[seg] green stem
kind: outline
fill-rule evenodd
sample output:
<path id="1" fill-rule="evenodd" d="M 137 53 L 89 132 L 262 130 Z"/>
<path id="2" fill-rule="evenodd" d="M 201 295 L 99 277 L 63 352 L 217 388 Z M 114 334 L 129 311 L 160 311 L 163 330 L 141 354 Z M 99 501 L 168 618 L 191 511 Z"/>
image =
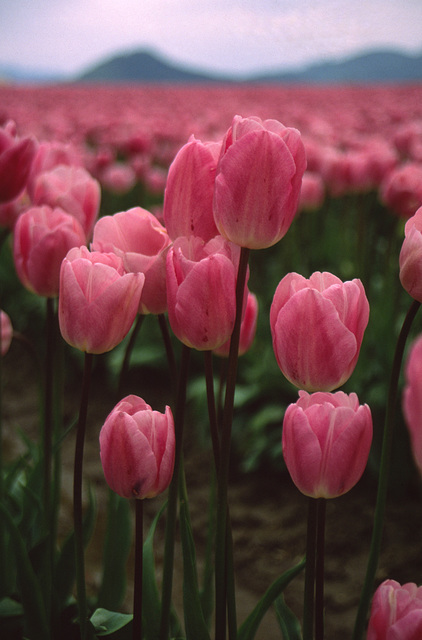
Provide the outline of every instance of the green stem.
<path id="1" fill-rule="evenodd" d="M 310 497 L 308 500 L 308 512 L 307 531 L 306 554 L 304 597 L 303 634 L 303 640 L 313 640 L 315 601 L 315 588 L 316 566 L 316 542 L 317 520 L 317 499 Z"/>
<path id="2" fill-rule="evenodd" d="M 357 614 L 353 636 L 353 640 L 360 640 L 364 632 L 370 601 L 372 595 L 379 558 L 382 536 L 387 494 L 388 482 L 392 450 L 394 425 L 397 401 L 399 377 L 406 341 L 413 321 L 421 303 L 414 300 L 408 311 L 398 338 L 391 374 L 385 419 L 377 495 L 372 536 L 366 574 Z"/>
<path id="3" fill-rule="evenodd" d="M 44 506 L 46 521 L 49 527 L 50 521 L 50 509 L 52 454 L 53 422 L 53 391 L 54 369 L 55 329 L 55 320 L 54 299 L 46 298 L 46 346 L 45 369 L 44 406 L 44 421 L 43 442 L 44 464 L 44 485 L 43 483 Z"/>
<path id="4" fill-rule="evenodd" d="M 217 513 L 215 579 L 216 601 L 215 637 L 221 640 L 225 640 L 226 636 L 227 560 L 226 554 L 228 497 L 227 498 L 232 423 L 238 359 L 238 352 L 244 293 L 249 255 L 249 249 L 242 247 L 240 257 L 236 286 L 236 318 L 230 344 L 225 400 L 223 414 L 221 441 L 220 467 L 218 474 L 218 490 Z"/>
<path id="5" fill-rule="evenodd" d="M 315 636 L 316 640 L 323 640 L 324 636 L 324 567 L 325 545 L 325 528 L 326 506 L 326 499 L 320 497 L 317 501 L 317 518 L 316 541 L 316 558 L 315 589 Z"/>
<path id="6" fill-rule="evenodd" d="M 169 634 L 170 615 L 173 579 L 174 549 L 179 483 L 179 476 L 183 446 L 183 430 L 190 351 L 189 347 L 183 345 L 182 351 L 181 366 L 175 414 L 174 420 L 175 424 L 175 458 L 173 476 L 169 489 L 165 538 L 162 590 L 160 640 L 168 640 Z"/>
<path id="7" fill-rule="evenodd" d="M 172 381 L 175 382 L 177 379 L 177 366 L 172 344 L 165 315 L 160 313 L 158 316 L 158 320 L 165 348 L 168 364 Z"/>
<path id="8" fill-rule="evenodd" d="M 3 422 L 2 418 L 3 400 L 3 356 L 1 350 L 2 346 L 1 333 L 1 324 L 0 327 L 0 504 L 4 504 L 4 496 L 3 459 Z M 6 567 L 5 529 L 2 517 L 0 520 L 0 562 L 2 567 Z M 0 590 L 0 599 L 7 595 L 5 583 L 1 583 Z"/>
<path id="9" fill-rule="evenodd" d="M 87 415 L 93 356 L 93 354 L 85 353 L 85 357 L 80 407 L 76 438 L 74 466 L 73 508 L 75 541 L 75 551 L 76 581 L 79 621 L 81 636 L 81 640 L 86 640 L 87 634 L 88 611 L 86 593 L 84 561 L 83 526 L 82 509 L 82 489 L 83 467 L 83 457 Z"/>
<path id="10" fill-rule="evenodd" d="M 145 315 L 138 314 L 136 321 L 134 325 L 126 348 L 120 372 L 117 391 L 118 396 L 120 399 L 122 392 L 123 384 L 127 374 L 129 367 L 130 358 L 138 335 L 144 320 Z"/>
<path id="11" fill-rule="evenodd" d="M 133 640 L 142 640 L 142 591 L 143 569 L 143 500 L 138 500 L 135 500 L 135 561 L 134 584 L 133 613 L 133 629 L 132 636 Z"/>
<path id="12" fill-rule="evenodd" d="M 207 397 L 208 412 L 209 418 L 210 430 L 215 466 L 216 470 L 218 470 L 220 462 L 220 452 L 218 428 L 216 407 L 215 403 L 214 384 L 213 372 L 212 355 L 212 351 L 204 351 L 204 357 L 205 373 Z"/>

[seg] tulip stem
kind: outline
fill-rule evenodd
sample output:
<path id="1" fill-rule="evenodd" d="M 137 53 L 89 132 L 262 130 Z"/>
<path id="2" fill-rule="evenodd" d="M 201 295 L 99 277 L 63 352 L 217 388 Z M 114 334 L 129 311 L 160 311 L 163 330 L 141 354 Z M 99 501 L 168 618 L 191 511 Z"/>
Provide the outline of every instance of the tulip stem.
<path id="1" fill-rule="evenodd" d="M 175 456 L 173 476 L 169 488 L 169 493 L 167 511 L 163 571 L 162 592 L 161 611 L 160 640 L 168 640 L 169 635 L 170 613 L 172 593 L 174 554 L 174 547 L 178 498 L 179 482 L 179 476 L 183 446 L 183 432 L 187 385 L 190 354 L 191 349 L 183 344 L 182 352 L 180 373 L 174 420 L 175 428 Z"/>
<path id="2" fill-rule="evenodd" d="M 304 603 L 303 626 L 303 640 L 313 640 L 315 600 L 315 588 L 316 566 L 316 543 L 318 500 L 311 497 L 308 500 L 308 511 L 306 549 L 305 583 L 304 588 Z"/>
<path id="3" fill-rule="evenodd" d="M 317 519 L 316 542 L 316 562 L 315 566 L 316 570 L 315 577 L 315 636 L 316 640 L 323 640 L 324 636 L 324 568 L 325 546 L 325 528 L 326 506 L 326 498 L 319 498 L 317 501 Z"/>
<path id="4" fill-rule="evenodd" d="M 144 320 L 145 316 L 138 313 L 136 321 L 134 325 L 126 348 L 120 372 L 118 384 L 118 397 L 120 398 L 122 394 L 122 390 L 124 381 L 129 368 L 129 364 L 131 355 L 138 335 Z"/>
<path id="5" fill-rule="evenodd" d="M 213 452 L 214 457 L 215 469 L 218 470 L 220 462 L 220 453 L 218 427 L 216 407 L 215 403 L 214 384 L 213 372 L 212 353 L 211 351 L 204 351 L 204 359 L 208 409 L 209 421 Z"/>
<path id="6" fill-rule="evenodd" d="M 142 592 L 143 570 L 143 500 L 137 499 L 135 502 L 135 559 L 134 582 L 133 615 L 133 629 L 132 636 L 133 640 L 142 640 Z"/>
<path id="7" fill-rule="evenodd" d="M 385 418 L 380 466 L 378 482 L 378 487 L 372 536 L 366 574 L 357 614 L 353 636 L 353 640 L 360 640 L 364 632 L 370 601 L 372 595 L 379 557 L 382 537 L 391 457 L 392 450 L 394 425 L 397 401 L 399 377 L 406 342 L 413 321 L 421 303 L 414 300 L 411 305 L 404 320 L 397 342 L 391 374 Z"/>
<path id="8" fill-rule="evenodd" d="M 232 423 L 238 359 L 238 353 L 244 293 L 249 255 L 249 249 L 242 247 L 240 256 L 236 286 L 236 314 L 234 327 L 230 343 L 225 400 L 223 414 L 220 454 L 220 464 L 218 474 L 217 517 L 216 541 L 215 580 L 216 605 L 215 628 L 215 637 L 221 640 L 226 640 L 226 613 L 227 591 L 227 546 L 228 482 Z"/>
<path id="9" fill-rule="evenodd" d="M 76 583 L 78 606 L 79 622 L 81 634 L 81 640 L 85 640 L 87 636 L 88 611 L 87 606 L 84 563 L 83 523 L 82 514 L 82 488 L 83 466 L 83 457 L 90 384 L 93 355 L 85 352 L 84 370 L 83 374 L 81 398 L 76 438 L 74 466 L 73 508 L 74 522 L 75 546 Z"/>
<path id="10" fill-rule="evenodd" d="M 163 340 L 170 372 L 171 378 L 174 385 L 177 378 L 177 366 L 172 344 L 165 315 L 160 313 L 158 316 L 158 320 Z"/>

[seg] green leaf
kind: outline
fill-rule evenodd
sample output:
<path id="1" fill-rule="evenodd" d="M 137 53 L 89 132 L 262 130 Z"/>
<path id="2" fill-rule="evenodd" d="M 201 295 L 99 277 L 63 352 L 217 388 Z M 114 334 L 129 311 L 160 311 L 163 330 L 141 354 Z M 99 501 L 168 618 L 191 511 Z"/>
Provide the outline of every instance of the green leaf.
<path id="1" fill-rule="evenodd" d="M 274 582 L 267 590 L 262 598 L 248 617 L 240 627 L 237 640 L 253 640 L 257 630 L 265 614 L 278 596 L 280 595 L 291 581 L 296 576 L 302 571 L 305 566 L 305 557 L 298 564 L 278 578 Z"/>
<path id="2" fill-rule="evenodd" d="M 107 523 L 103 562 L 103 574 L 97 602 L 97 607 L 109 610 L 117 609 L 123 600 L 125 594 L 127 577 L 126 565 L 131 546 L 132 534 L 132 524 L 130 514 L 130 501 L 109 490 Z"/>
<path id="3" fill-rule="evenodd" d="M 39 582 L 30 562 L 26 548 L 25 542 L 17 526 L 4 505 L 0 503 L 0 511 L 8 528 L 9 528 L 15 549 L 17 564 L 19 586 L 23 609 L 24 609 L 27 634 L 32 640 L 47 640 L 50 636 L 41 589 Z"/>
<path id="4" fill-rule="evenodd" d="M 184 578 L 183 585 L 185 627 L 187 640 L 210 640 L 210 637 L 201 606 L 201 602 L 198 585 L 196 565 L 196 558 L 191 528 L 187 508 L 186 501 L 182 500 L 180 506 L 180 519 L 181 539 L 183 556 Z"/>
<path id="5" fill-rule="evenodd" d="M 276 599 L 274 604 L 277 618 L 283 635 L 283 640 L 302 640 L 301 626 L 296 616 L 286 604 L 283 595 L 281 595 Z"/>
<path id="6" fill-rule="evenodd" d="M 99 608 L 95 610 L 90 619 L 91 624 L 93 625 L 97 636 L 107 636 L 112 634 L 121 629 L 132 622 L 133 616 L 130 614 L 126 614 L 110 611 L 103 608 Z"/>
<path id="7" fill-rule="evenodd" d="M 23 615 L 23 609 L 22 604 L 10 598 L 6 597 L 0 601 L 0 618 L 19 617 Z"/>

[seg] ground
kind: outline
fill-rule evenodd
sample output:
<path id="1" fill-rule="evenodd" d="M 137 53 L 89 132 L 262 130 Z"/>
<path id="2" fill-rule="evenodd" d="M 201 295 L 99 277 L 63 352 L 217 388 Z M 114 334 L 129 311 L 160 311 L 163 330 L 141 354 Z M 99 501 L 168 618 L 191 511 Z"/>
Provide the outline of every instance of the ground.
<path id="1" fill-rule="evenodd" d="M 238 614 L 239 621 L 244 619 L 273 580 L 299 560 L 305 552 L 307 499 L 298 492 L 286 474 L 266 470 L 246 475 L 233 468 L 231 473 L 229 500 L 233 532 Z M 376 482 L 368 473 L 349 494 L 328 502 L 326 529 L 326 576 L 325 599 L 326 640 L 349 639 L 351 635 L 369 550 L 376 493 Z M 418 482 L 410 482 L 404 493 L 391 488 L 386 516 L 384 537 L 376 584 L 386 578 L 422 583 L 422 556 L 420 543 L 422 527 L 421 490 Z M 16 429 L 21 428 L 32 438 L 36 438 L 38 402 L 32 367 L 22 356 L 19 345 L 13 346 L 4 361 L 3 423 L 6 455 L 12 458 L 20 449 Z M 101 382 L 93 385 L 84 461 L 85 483 L 91 482 L 96 492 L 99 508 L 98 521 L 93 540 L 87 551 L 87 579 L 91 590 L 98 584 L 104 528 L 106 489 L 99 457 L 98 432 L 109 410 L 110 394 Z M 203 450 L 190 436 L 185 447 L 186 474 L 193 528 L 199 561 L 204 552 L 211 458 L 210 452 Z M 71 526 L 71 494 L 74 434 L 70 434 L 64 443 L 63 462 L 63 496 L 60 528 L 64 535 Z M 301 617 L 303 593 L 303 577 L 299 576 L 288 588 L 285 595 L 287 603 Z M 274 615 L 271 610 L 265 618 L 257 635 L 257 640 L 282 638 Z M 177 607 L 181 607 L 181 553 L 177 545 L 174 596 Z M 146 501 L 146 527 L 162 502 L 158 499 Z M 160 567 L 164 531 L 159 526 L 156 540 L 157 562 Z M 128 563 L 129 585 L 125 606 L 130 612 L 133 553 Z M 77 401 L 77 390 L 73 397 L 67 400 Z"/>

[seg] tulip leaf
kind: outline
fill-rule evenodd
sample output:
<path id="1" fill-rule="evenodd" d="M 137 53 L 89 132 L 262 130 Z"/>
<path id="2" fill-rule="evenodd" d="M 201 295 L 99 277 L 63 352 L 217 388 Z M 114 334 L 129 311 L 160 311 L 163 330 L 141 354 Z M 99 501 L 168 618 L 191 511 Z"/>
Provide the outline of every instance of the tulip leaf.
<path id="1" fill-rule="evenodd" d="M 41 587 L 36 575 L 30 562 L 25 542 L 17 526 L 4 505 L 0 503 L 0 512 L 4 521 L 10 532 L 15 549 L 19 587 L 21 600 L 25 615 L 25 619 L 28 637 L 32 640 L 44 640 L 50 637 L 43 600 Z"/>
<path id="2" fill-rule="evenodd" d="M 130 511 L 130 502 L 126 499 L 109 490 L 107 523 L 103 563 L 103 574 L 97 602 L 97 607 L 107 610 L 118 609 L 124 597 L 126 588 L 126 576 L 127 572 L 126 565 L 131 546 L 132 534 Z"/>
<path id="3" fill-rule="evenodd" d="M 182 500 L 180 506 L 180 519 L 181 537 L 183 556 L 184 578 L 183 584 L 185 627 L 187 640 L 210 640 L 209 632 L 204 617 L 201 605 L 201 600 L 198 585 L 196 566 L 196 558 L 191 527 L 189 519 L 186 501 Z"/>
<path id="4" fill-rule="evenodd" d="M 238 633 L 237 640 L 253 640 L 257 630 L 265 614 L 273 603 L 277 599 L 294 577 L 295 577 L 302 571 L 305 566 L 305 559 L 302 559 L 299 563 L 292 568 L 288 570 L 277 579 L 270 586 L 249 616 L 243 623 L 240 628 Z"/>
<path id="5" fill-rule="evenodd" d="M 0 602 L 0 618 L 4 618 L 19 617 L 23 615 L 23 609 L 22 604 L 11 598 L 5 596 Z"/>
<path id="6" fill-rule="evenodd" d="M 132 622 L 133 618 L 132 614 L 125 614 L 107 610 L 103 608 L 99 608 L 95 610 L 90 619 L 91 623 L 94 627 L 96 635 L 101 637 L 113 634 Z"/>
<path id="7" fill-rule="evenodd" d="M 283 640 L 302 640 L 301 626 L 296 616 L 286 604 L 283 595 L 281 595 L 276 599 L 274 604 L 277 618 L 283 635 Z"/>

